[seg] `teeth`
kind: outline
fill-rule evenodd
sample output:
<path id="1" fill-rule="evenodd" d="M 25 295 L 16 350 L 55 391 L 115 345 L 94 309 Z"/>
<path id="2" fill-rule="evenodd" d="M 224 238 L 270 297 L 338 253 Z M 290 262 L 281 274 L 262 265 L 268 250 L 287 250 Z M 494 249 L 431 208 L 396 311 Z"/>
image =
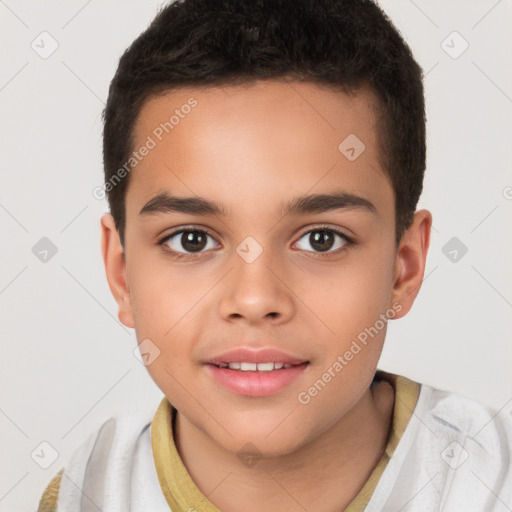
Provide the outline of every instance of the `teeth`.
<path id="1" fill-rule="evenodd" d="M 274 370 L 285 369 L 294 365 L 287 363 L 275 363 L 271 362 L 261 363 L 239 362 L 231 362 L 229 363 L 220 363 L 218 366 L 221 368 L 228 368 L 233 370 L 250 371 L 255 371 L 266 372 Z"/>

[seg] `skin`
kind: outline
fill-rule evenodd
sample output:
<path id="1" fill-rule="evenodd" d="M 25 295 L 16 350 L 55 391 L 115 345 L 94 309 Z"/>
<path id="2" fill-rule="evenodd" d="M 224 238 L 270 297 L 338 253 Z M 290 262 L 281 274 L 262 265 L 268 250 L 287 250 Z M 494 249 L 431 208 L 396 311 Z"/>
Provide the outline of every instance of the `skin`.
<path id="1" fill-rule="evenodd" d="M 350 95 L 306 82 L 259 81 L 252 85 L 174 90 L 145 102 L 134 130 L 134 147 L 138 148 L 171 113 L 193 96 L 199 104 L 133 169 L 126 197 L 126 250 L 124 254 L 111 214 L 101 217 L 102 247 L 108 283 L 119 307 L 118 315 L 122 324 L 135 329 L 139 343 L 148 337 L 162 352 L 146 369 L 177 411 L 175 439 L 180 454 L 197 487 L 223 512 L 247 511 L 298 510 L 341 511 L 364 485 L 383 453 L 392 419 L 394 389 L 386 382 L 371 384 L 385 338 L 385 327 L 307 404 L 298 403 L 297 394 L 306 390 L 345 352 L 363 329 L 374 325 L 379 316 L 394 306 L 395 319 L 405 316 L 412 306 L 423 280 L 432 220 L 429 210 L 418 210 L 396 249 L 394 192 L 381 165 L 376 132 L 373 95 L 366 89 Z M 241 344 L 252 347 L 274 346 L 311 362 L 300 378 L 274 396 L 254 398 L 235 394 L 210 379 L 203 363 L 209 357 Z M 355 207 L 314 214 L 281 216 L 280 203 L 308 193 L 330 193 L 341 189 L 362 196 L 375 204 L 377 214 Z M 148 200 L 163 190 L 178 196 L 200 196 L 222 203 L 229 214 L 224 217 L 175 213 L 141 217 L 137 214 Z M 177 260 L 156 243 L 177 228 L 190 225 L 211 231 L 208 246 L 187 261 Z M 310 242 L 309 232 L 324 225 L 353 237 L 355 244 L 346 246 L 338 236 L 328 254 L 319 252 Z M 355 161 L 349 161 L 337 147 L 350 134 L 355 134 L 367 147 Z M 250 265 L 235 250 L 247 236 L 253 236 L 264 250 Z M 250 441 L 263 456 L 252 468 L 244 465 L 235 454 Z M 179 236 L 167 241 L 167 247 L 186 253 Z"/>

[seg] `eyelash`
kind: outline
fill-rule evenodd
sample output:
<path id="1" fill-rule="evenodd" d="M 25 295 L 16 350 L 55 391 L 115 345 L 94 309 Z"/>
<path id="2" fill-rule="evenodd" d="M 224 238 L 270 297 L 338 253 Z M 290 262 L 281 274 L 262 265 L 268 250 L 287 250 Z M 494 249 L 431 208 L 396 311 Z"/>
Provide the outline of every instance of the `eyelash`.
<path id="1" fill-rule="evenodd" d="M 163 244 L 176 235 L 185 232 L 198 232 L 208 235 L 216 241 L 214 236 L 205 229 L 199 229 L 192 227 L 182 227 L 166 235 L 156 243 L 161 246 L 165 253 L 177 260 L 188 260 L 195 259 L 199 255 L 203 253 L 203 251 L 196 253 L 181 253 L 165 247 Z M 328 226 L 319 226 L 304 232 L 297 238 L 300 239 L 306 234 L 317 231 L 327 231 L 335 234 L 342 238 L 345 243 L 341 249 L 350 247 L 356 243 L 352 238 L 341 232 Z M 336 251 L 329 251 L 322 253 L 321 252 L 307 251 L 316 255 L 315 257 L 324 258 L 336 253 L 339 249 Z"/>

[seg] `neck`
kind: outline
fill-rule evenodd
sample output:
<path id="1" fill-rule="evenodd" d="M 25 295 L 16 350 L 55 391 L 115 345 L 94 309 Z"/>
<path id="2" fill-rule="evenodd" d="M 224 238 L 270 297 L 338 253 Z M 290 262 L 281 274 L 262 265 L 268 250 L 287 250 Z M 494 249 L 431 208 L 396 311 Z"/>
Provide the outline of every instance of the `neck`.
<path id="1" fill-rule="evenodd" d="M 362 488 L 384 453 L 393 416 L 394 393 L 391 385 L 385 381 L 378 381 L 369 388 L 345 416 L 313 441 L 286 455 L 261 459 L 252 467 L 243 467 L 232 454 L 218 446 L 212 439 L 177 412 L 174 433 L 176 446 L 186 468 L 200 491 L 223 512 L 234 512 L 242 509 L 247 512 L 282 510 L 313 510 L 327 512 L 343 510 Z"/>

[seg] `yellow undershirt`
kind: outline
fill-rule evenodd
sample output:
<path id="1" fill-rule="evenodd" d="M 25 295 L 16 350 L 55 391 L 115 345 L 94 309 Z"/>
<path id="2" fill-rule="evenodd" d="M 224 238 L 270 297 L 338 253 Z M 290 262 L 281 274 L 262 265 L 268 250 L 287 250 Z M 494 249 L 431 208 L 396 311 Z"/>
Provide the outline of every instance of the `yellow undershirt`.
<path id="1" fill-rule="evenodd" d="M 155 466 L 161 488 L 166 499 L 173 512 L 188 512 L 192 507 L 203 512 L 221 512 L 199 489 L 192 479 L 181 459 L 175 444 L 172 430 L 176 411 L 164 396 L 159 406 L 152 422 L 152 444 Z M 381 458 L 363 487 L 346 508 L 343 512 L 362 512 L 368 503 L 381 476 L 388 462 L 392 456 L 410 419 L 417 402 L 421 385 L 405 377 L 377 370 L 375 380 L 386 380 L 393 386 L 395 393 L 392 424 L 385 451 Z"/>

